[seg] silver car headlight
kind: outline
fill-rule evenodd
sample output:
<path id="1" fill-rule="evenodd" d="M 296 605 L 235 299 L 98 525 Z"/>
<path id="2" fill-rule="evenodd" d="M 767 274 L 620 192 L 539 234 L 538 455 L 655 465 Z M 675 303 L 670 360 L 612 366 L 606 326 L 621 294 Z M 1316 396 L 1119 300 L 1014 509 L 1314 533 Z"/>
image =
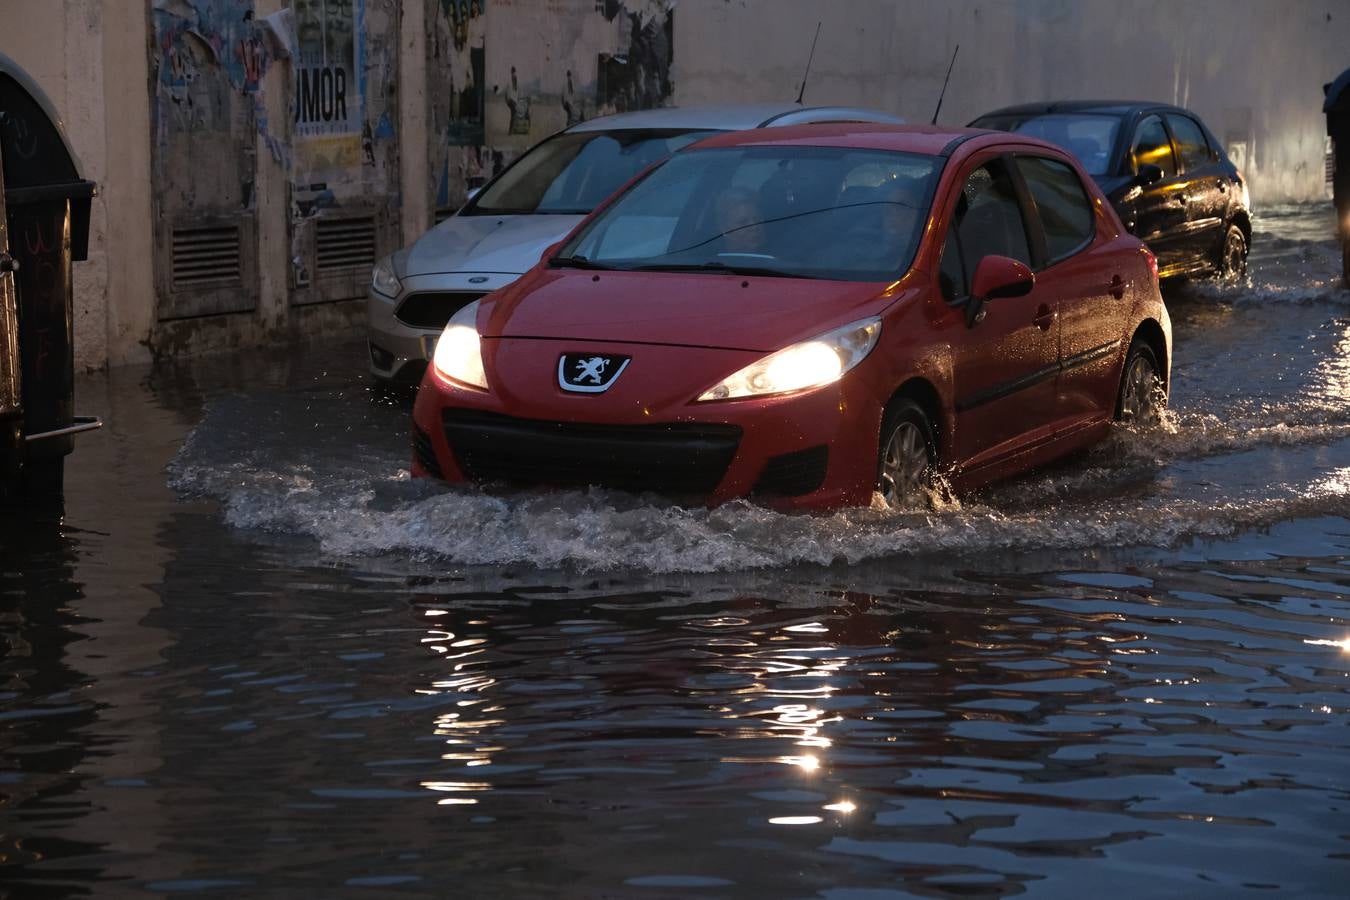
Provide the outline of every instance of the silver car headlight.
<path id="1" fill-rule="evenodd" d="M 394 270 L 390 257 L 385 257 L 374 266 L 372 272 L 372 287 L 374 291 L 391 299 L 396 298 L 401 291 L 402 285 Z"/>
<path id="2" fill-rule="evenodd" d="M 448 322 L 436 345 L 433 357 L 433 364 L 437 372 L 445 378 L 461 384 L 483 390 L 488 387 L 483 364 L 480 337 L 475 325 L 480 301 L 474 301 L 456 312 Z"/>
<path id="3" fill-rule="evenodd" d="M 775 352 L 733 374 L 701 395 L 698 401 L 715 401 L 793 392 L 823 386 L 837 381 L 847 372 L 861 363 L 876 345 L 881 329 L 881 318 L 874 317 L 858 321 Z"/>

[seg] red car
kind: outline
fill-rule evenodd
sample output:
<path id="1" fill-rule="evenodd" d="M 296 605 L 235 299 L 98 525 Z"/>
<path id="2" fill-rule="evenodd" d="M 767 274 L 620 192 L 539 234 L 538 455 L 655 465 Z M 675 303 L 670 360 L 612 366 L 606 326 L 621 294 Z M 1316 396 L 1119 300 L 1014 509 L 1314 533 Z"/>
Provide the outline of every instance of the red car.
<path id="1" fill-rule="evenodd" d="M 1165 402 L 1170 360 L 1170 322 L 1158 289 L 1156 259 L 1131 235 L 1072 156 L 1048 143 L 1014 134 L 963 129 L 841 124 L 734 133 L 705 139 L 646 172 L 585 220 L 521 279 L 465 308 L 445 327 L 414 408 L 414 474 L 461 481 L 557 486 L 599 485 L 696 497 L 712 504 L 747 495 L 784 508 L 868 505 L 876 492 L 897 508 L 923 504 L 938 471 L 959 491 L 1030 468 L 1102 439 L 1115 419 L 1152 419 Z"/>

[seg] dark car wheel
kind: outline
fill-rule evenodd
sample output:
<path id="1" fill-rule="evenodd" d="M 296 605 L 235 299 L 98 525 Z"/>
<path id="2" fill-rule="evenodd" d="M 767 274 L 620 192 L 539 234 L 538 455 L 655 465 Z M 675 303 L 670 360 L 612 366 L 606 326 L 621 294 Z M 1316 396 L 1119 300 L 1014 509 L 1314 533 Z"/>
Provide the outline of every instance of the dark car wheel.
<path id="1" fill-rule="evenodd" d="M 1166 389 L 1160 374 L 1160 368 L 1154 351 L 1146 342 L 1136 338 L 1130 346 L 1123 369 L 1116 408 L 1116 420 L 1126 423 L 1149 427 L 1158 423 L 1167 403 Z"/>
<path id="2" fill-rule="evenodd" d="M 933 428 L 926 414 L 915 402 L 901 399 L 890 407 L 883 419 L 879 443 L 877 489 L 891 509 L 922 509 L 928 504 L 933 473 L 937 460 Z"/>
<path id="3" fill-rule="evenodd" d="M 1219 277 L 1226 281 L 1237 281 L 1246 276 L 1247 269 L 1248 245 L 1243 231 L 1237 225 L 1230 225 L 1227 230 L 1219 261 L 1218 270 Z"/>

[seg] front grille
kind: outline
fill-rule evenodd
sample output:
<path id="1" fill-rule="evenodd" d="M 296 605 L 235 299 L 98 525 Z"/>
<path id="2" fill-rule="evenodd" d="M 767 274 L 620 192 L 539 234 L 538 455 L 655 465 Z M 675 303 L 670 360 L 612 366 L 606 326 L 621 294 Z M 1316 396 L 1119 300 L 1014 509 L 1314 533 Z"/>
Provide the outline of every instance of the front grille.
<path id="1" fill-rule="evenodd" d="M 596 485 L 634 491 L 651 491 L 670 494 L 706 494 L 714 490 L 723 477 L 739 445 L 742 430 L 737 426 L 696 424 L 600 425 L 518 419 L 501 415 L 449 409 L 443 414 L 446 434 L 456 459 L 470 480 L 559 487 Z"/>
<path id="2" fill-rule="evenodd" d="M 406 298 L 395 311 L 395 317 L 402 323 L 411 327 L 442 330 L 451 317 L 462 308 L 484 296 L 484 292 L 435 292 L 415 293 Z"/>
<path id="3" fill-rule="evenodd" d="M 239 225 L 216 227 L 174 227 L 172 234 L 172 286 L 175 291 L 206 286 L 220 286 L 240 283 L 241 277 L 241 238 Z"/>
<path id="4" fill-rule="evenodd" d="M 818 489 L 824 481 L 828 460 L 828 446 L 822 445 L 804 450 L 772 457 L 767 463 L 762 473 L 752 489 L 752 493 L 759 495 L 798 496 L 810 493 Z"/>
<path id="5" fill-rule="evenodd" d="M 438 478 L 443 478 L 443 473 L 436 458 L 430 435 L 414 425 L 413 430 L 413 449 L 415 460 L 428 474 Z"/>

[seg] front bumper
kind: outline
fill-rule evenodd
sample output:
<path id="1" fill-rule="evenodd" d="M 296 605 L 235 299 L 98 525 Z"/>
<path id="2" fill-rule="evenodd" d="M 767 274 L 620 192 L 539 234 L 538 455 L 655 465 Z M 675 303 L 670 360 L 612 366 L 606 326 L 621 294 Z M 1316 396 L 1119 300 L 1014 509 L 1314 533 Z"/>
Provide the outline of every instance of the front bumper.
<path id="1" fill-rule="evenodd" d="M 409 276 L 402 279 L 402 289 L 396 298 L 387 297 L 369 288 L 367 299 L 368 323 L 368 362 L 371 374 L 381 381 L 414 385 L 419 382 L 434 349 L 435 342 L 460 299 L 468 302 L 519 279 L 520 274 L 464 272 Z M 405 315 L 414 301 L 440 299 L 444 302 L 424 304 L 414 320 L 423 324 L 410 324 Z M 440 322 L 435 325 L 429 314 Z"/>
<path id="2" fill-rule="evenodd" d="M 877 446 L 882 404 L 858 369 L 833 385 L 785 396 L 702 403 L 692 401 L 699 391 L 671 393 L 644 379 L 641 371 L 626 372 L 606 394 L 566 394 L 556 386 L 557 355 L 572 347 L 564 342 L 536 341 L 531 362 L 499 376 L 491 393 L 454 386 L 430 367 L 414 404 L 414 475 L 464 481 L 544 487 L 604 486 L 639 492 L 648 491 L 714 505 L 747 495 L 781 509 L 821 509 L 869 503 L 875 483 Z M 648 372 L 734 371 L 762 355 L 739 351 L 615 345 L 607 349 L 632 353 Z"/>

